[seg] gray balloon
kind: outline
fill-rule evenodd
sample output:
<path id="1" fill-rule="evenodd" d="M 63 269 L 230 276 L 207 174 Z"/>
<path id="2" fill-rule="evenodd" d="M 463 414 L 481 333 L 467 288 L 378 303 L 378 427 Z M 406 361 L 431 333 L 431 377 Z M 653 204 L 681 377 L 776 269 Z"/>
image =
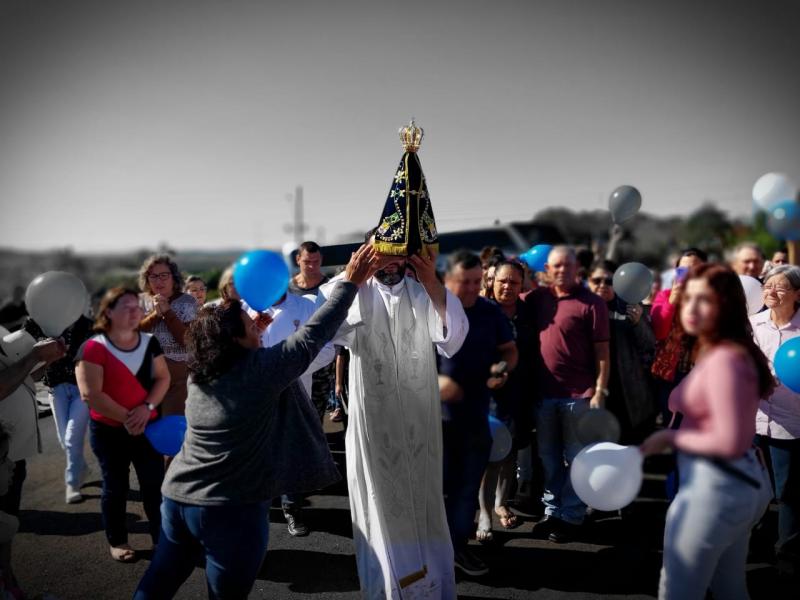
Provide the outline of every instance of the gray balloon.
<path id="1" fill-rule="evenodd" d="M 602 442 L 618 442 L 620 437 L 621 431 L 619 422 L 615 415 L 606 409 L 602 408 L 588 409 L 578 417 L 576 425 L 576 434 L 579 440 L 584 446 L 595 443 Z"/>
<path id="2" fill-rule="evenodd" d="M 624 185 L 615 189 L 609 198 L 609 209 L 611 213 L 612 219 L 615 224 L 620 224 L 632 218 L 640 209 L 642 200 L 640 192 L 635 187 Z"/>
<path id="3" fill-rule="evenodd" d="M 624 264 L 617 269 L 613 276 L 613 285 L 615 293 L 626 302 L 629 304 L 638 304 L 650 294 L 653 281 L 653 276 L 651 270 L 641 263 L 632 262 Z"/>

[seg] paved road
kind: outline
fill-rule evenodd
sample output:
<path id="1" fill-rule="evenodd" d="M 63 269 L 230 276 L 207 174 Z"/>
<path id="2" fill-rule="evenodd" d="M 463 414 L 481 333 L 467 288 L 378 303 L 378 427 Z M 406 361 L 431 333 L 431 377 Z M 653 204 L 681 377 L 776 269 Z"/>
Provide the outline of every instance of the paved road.
<path id="1" fill-rule="evenodd" d="M 661 558 L 660 549 L 665 503 L 658 498 L 662 482 L 657 478 L 646 481 L 642 496 L 622 518 L 613 515 L 591 522 L 581 543 L 555 545 L 532 537 L 534 518 L 526 519 L 521 527 L 509 532 L 496 532 L 494 545 L 476 548 L 491 567 L 491 575 L 477 580 L 461 579 L 458 584 L 459 597 L 465 600 L 484 598 L 524 599 L 603 598 L 654 598 Z M 56 440 L 52 417 L 44 415 L 40 420 L 45 452 L 29 461 L 22 503 L 21 530 L 14 542 L 14 565 L 23 588 L 31 595 L 48 592 L 63 600 L 129 598 L 150 561 L 146 551 L 136 564 L 121 564 L 111 560 L 103 533 L 99 509 L 100 484 L 96 462 L 86 447 L 95 475 L 85 487 L 86 501 L 77 505 L 64 504 L 63 457 Z M 287 534 L 279 509 L 272 509 L 268 555 L 250 598 L 292 598 L 359 599 L 346 489 L 341 485 L 308 499 L 307 520 L 314 532 L 307 538 L 293 538 Z M 776 572 L 769 564 L 754 562 L 748 565 L 749 588 L 754 598 L 774 599 L 798 597 L 776 584 Z M 148 549 L 149 541 L 134 477 L 128 511 L 132 545 L 138 549 Z M 203 570 L 197 567 L 177 597 L 187 599 L 206 598 Z M 343 459 L 341 431 L 328 433 L 338 459 Z"/>

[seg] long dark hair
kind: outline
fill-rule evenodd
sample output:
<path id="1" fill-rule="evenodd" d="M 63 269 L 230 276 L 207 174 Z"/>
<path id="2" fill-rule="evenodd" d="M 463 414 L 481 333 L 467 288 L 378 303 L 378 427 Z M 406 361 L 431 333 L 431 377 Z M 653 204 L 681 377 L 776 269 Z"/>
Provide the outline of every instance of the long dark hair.
<path id="1" fill-rule="evenodd" d="M 753 338 L 752 328 L 748 317 L 746 297 L 739 278 L 733 270 L 726 266 L 710 263 L 703 263 L 691 269 L 685 282 L 683 290 L 688 282 L 694 279 L 704 279 L 715 292 L 718 308 L 717 321 L 714 334 L 710 337 L 713 343 L 732 342 L 744 348 L 754 363 L 758 376 L 758 385 L 760 397 L 767 397 L 775 387 L 775 380 L 770 370 L 768 360 Z M 680 315 L 685 293 L 682 293 L 676 314 Z"/>
<path id="2" fill-rule="evenodd" d="M 189 326 L 185 340 L 188 354 L 187 366 L 195 383 L 205 383 L 218 378 L 230 369 L 247 351 L 236 342 L 235 338 L 245 337 L 245 330 L 241 315 L 242 309 L 240 301 L 233 299 L 218 305 L 201 308 L 195 320 Z"/>

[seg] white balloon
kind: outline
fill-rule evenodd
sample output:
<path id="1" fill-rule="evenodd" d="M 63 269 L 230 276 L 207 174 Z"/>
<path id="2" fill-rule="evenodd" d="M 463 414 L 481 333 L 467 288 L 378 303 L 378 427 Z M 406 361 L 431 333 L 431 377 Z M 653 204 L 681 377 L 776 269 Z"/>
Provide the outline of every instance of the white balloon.
<path id="1" fill-rule="evenodd" d="M 83 312 L 86 302 L 87 291 L 82 281 L 70 273 L 58 271 L 50 271 L 37 276 L 28 286 L 25 299 L 26 307 L 30 316 L 40 327 L 46 335 L 55 337 L 60 335 L 66 328 L 77 320 Z"/>
<path id="2" fill-rule="evenodd" d="M 36 342 L 34 338 L 26 331 L 19 330 L 12 333 L 8 333 L 0 339 L 0 343 L 6 356 L 15 361 L 19 360 L 31 352 Z"/>
<path id="3" fill-rule="evenodd" d="M 490 429 L 493 441 L 490 453 L 490 462 L 498 462 L 504 460 L 512 449 L 512 437 L 508 428 L 501 421 L 490 415 L 489 420 Z"/>
<path id="4" fill-rule="evenodd" d="M 759 312 L 764 305 L 762 291 L 762 285 L 758 280 L 750 276 L 744 275 L 738 275 L 743 288 L 747 303 L 747 307 L 748 315 L 753 315 Z"/>
<path id="5" fill-rule="evenodd" d="M 570 477 L 573 488 L 581 500 L 590 507 L 604 511 L 614 511 L 630 504 L 638 495 L 643 479 L 642 466 L 643 456 L 635 446 L 623 446 L 609 442 L 600 442 L 586 447 L 574 458 L 570 470 Z"/>
<path id="6" fill-rule="evenodd" d="M 754 185 L 752 193 L 754 203 L 763 210 L 769 210 L 773 204 L 783 200 L 791 199 L 793 200 L 797 198 L 798 190 L 797 186 L 785 175 L 780 173 L 767 173 L 759 178 Z"/>

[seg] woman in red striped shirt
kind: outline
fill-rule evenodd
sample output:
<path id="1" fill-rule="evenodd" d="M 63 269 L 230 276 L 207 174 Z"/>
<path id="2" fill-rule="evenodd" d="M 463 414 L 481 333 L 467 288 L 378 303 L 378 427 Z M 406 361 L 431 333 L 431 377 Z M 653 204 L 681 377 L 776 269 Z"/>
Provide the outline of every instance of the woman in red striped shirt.
<path id="1" fill-rule="evenodd" d="M 76 378 L 82 397 L 90 407 L 90 441 L 101 468 L 103 480 L 101 510 L 112 557 L 122 563 L 135 560 L 135 551 L 129 546 L 126 524 L 126 504 L 128 492 L 130 463 L 135 467 L 153 544 L 157 544 L 160 527 L 160 488 L 164 474 L 163 458 L 151 445 L 143 433 L 148 422 L 157 417 L 156 408 L 163 398 L 170 384 L 169 371 L 160 345 L 153 335 L 137 331 L 143 313 L 135 290 L 118 287 L 108 291 L 101 302 L 94 328 L 98 334 L 86 341 L 77 354 Z"/>

